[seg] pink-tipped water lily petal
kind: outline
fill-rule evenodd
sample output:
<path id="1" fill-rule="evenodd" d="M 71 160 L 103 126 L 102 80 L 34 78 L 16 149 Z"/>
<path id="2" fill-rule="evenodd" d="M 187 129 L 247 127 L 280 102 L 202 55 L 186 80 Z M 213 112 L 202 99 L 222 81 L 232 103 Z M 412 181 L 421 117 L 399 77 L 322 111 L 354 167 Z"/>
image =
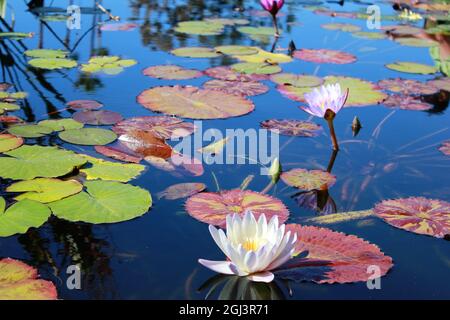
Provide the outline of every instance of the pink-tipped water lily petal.
<path id="1" fill-rule="evenodd" d="M 254 274 L 248 276 L 248 279 L 255 282 L 260 282 L 269 283 L 274 280 L 274 275 L 272 272 L 266 271 L 264 272 L 262 272 Z"/>
<path id="2" fill-rule="evenodd" d="M 239 275 L 237 270 L 233 263 L 232 263 L 228 261 L 214 261 L 202 259 L 199 259 L 198 262 L 202 265 L 211 270 L 218 273 L 230 275 Z"/>

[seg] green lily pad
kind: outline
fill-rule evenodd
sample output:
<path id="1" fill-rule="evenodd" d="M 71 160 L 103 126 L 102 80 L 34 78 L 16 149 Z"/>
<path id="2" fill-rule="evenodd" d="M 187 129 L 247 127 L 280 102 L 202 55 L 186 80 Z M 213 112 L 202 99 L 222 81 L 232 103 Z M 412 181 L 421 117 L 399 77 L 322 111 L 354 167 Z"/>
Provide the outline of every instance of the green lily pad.
<path id="1" fill-rule="evenodd" d="M 16 104 L 4 102 L 0 102 L 0 114 L 2 114 L 6 111 L 13 111 L 20 110 L 20 106 Z"/>
<path id="2" fill-rule="evenodd" d="M 87 180 L 94 180 L 99 179 L 112 181 L 127 182 L 135 178 L 145 170 L 145 166 L 138 164 L 125 164 L 117 162 L 112 162 L 92 157 L 86 155 L 82 155 L 84 156 L 91 166 L 79 170 L 86 175 Z"/>
<path id="3" fill-rule="evenodd" d="M 216 21 L 209 21 L 185 21 L 178 23 L 174 29 L 176 32 L 189 34 L 196 35 L 202 35 L 206 36 L 213 35 L 218 35 L 224 32 L 224 24 L 220 23 Z"/>
<path id="4" fill-rule="evenodd" d="M 33 50 L 28 50 L 23 53 L 28 57 L 35 58 L 66 58 L 69 53 L 66 51 L 61 50 L 43 49 L 31 49 Z"/>
<path id="5" fill-rule="evenodd" d="M 50 207 L 54 215 L 60 218 L 75 222 L 80 221 L 97 224 L 123 222 L 141 216 L 147 212 L 152 204 L 152 197 L 148 191 L 132 185 L 109 181 L 88 181 L 84 184 L 87 190 L 73 196 L 51 203 Z"/>
<path id="6" fill-rule="evenodd" d="M 22 180 L 29 180 L 38 177 L 57 177 L 65 175 L 73 171 L 74 167 L 81 167 L 87 160 L 71 151 L 60 149 L 56 147 L 49 147 L 24 145 L 19 148 L 5 153 L 8 157 L 0 157 L 0 177 L 5 179 Z"/>
<path id="7" fill-rule="evenodd" d="M 18 201 L 27 199 L 43 203 L 48 203 L 56 201 L 78 193 L 82 191 L 83 187 L 78 181 L 72 180 L 65 181 L 52 178 L 36 178 L 36 179 L 17 182 L 9 186 L 6 190 L 8 192 L 20 192 L 21 194 L 14 198 Z"/>
<path id="8" fill-rule="evenodd" d="M 405 46 L 420 47 L 432 47 L 438 45 L 438 43 L 434 41 L 425 39 L 415 38 L 412 37 L 408 38 L 403 38 L 405 37 L 396 39 L 395 38 L 395 42 Z"/>
<path id="9" fill-rule="evenodd" d="M 406 73 L 421 74 L 433 74 L 437 72 L 438 70 L 434 66 L 417 63 L 409 62 L 394 62 L 396 63 L 386 64 L 386 68 L 397 71 Z"/>
<path id="10" fill-rule="evenodd" d="M 74 60 L 62 58 L 35 58 L 37 59 L 33 59 L 28 62 L 32 67 L 37 68 L 51 70 L 67 68 L 68 69 L 73 68 L 77 66 L 77 62 Z"/>
<path id="11" fill-rule="evenodd" d="M 17 234 L 25 234 L 30 228 L 34 227 L 36 228 L 42 226 L 47 221 L 51 214 L 50 209 L 45 205 L 41 203 L 27 199 L 25 199 L 15 203 L 5 211 L 0 211 L 0 237 L 8 237 Z"/>
<path id="12" fill-rule="evenodd" d="M 83 128 L 83 124 L 79 122 L 69 118 L 69 119 L 44 120 L 39 122 L 38 125 L 41 126 L 45 127 L 57 132 L 60 131 L 75 129 L 79 129 Z"/>
<path id="13" fill-rule="evenodd" d="M 25 99 L 28 95 L 28 93 L 24 92 L 17 92 L 9 93 L 4 91 L 0 91 L 0 99 L 5 100 L 5 99 L 12 100 L 16 100 Z"/>
<path id="14" fill-rule="evenodd" d="M 19 137 L 13 136 L 15 135 L 5 134 L 0 134 L 0 153 L 16 149 L 22 145 L 23 145 L 23 139 Z"/>
<path id="15" fill-rule="evenodd" d="M 176 56 L 182 57 L 197 58 L 213 58 L 221 56 L 222 55 L 214 50 L 214 49 L 206 47 L 183 47 L 181 48 L 175 49 L 171 51 L 172 54 Z"/>
<path id="16" fill-rule="evenodd" d="M 28 124 L 24 125 L 15 125 L 8 128 L 8 132 L 14 135 L 26 138 L 37 138 L 42 137 L 48 134 L 50 134 L 54 131 L 52 129 L 44 126 L 32 124 Z"/>
<path id="17" fill-rule="evenodd" d="M 267 36 L 274 36 L 275 32 L 274 28 L 270 27 L 241 27 L 237 29 L 239 32 L 250 35 Z"/>
<path id="18" fill-rule="evenodd" d="M 290 85 L 296 87 L 315 87 L 320 85 L 325 81 L 321 78 L 316 76 L 311 75 L 307 75 L 288 73 L 278 73 L 280 74 L 275 74 L 270 77 L 271 81 L 272 81 L 278 84 L 285 85 Z"/>
<path id="19" fill-rule="evenodd" d="M 137 64 L 137 61 L 130 59 L 121 59 L 117 56 L 98 56 L 90 58 L 87 64 L 81 64 L 81 71 L 88 73 L 97 73 L 102 72 L 111 75 L 115 75 L 121 73 L 124 69 L 124 68 L 133 66 Z"/>
<path id="20" fill-rule="evenodd" d="M 0 32 L 0 39 L 21 40 L 27 38 L 32 38 L 34 35 L 34 33 L 30 32 L 31 33 L 13 32 Z"/>
<path id="21" fill-rule="evenodd" d="M 74 144 L 83 145 L 106 145 L 116 140 L 118 136 L 110 130 L 95 128 L 83 128 L 79 129 L 67 130 L 59 133 L 59 137 L 64 141 Z"/>
<path id="22" fill-rule="evenodd" d="M 238 63 L 231 66 L 231 68 L 235 71 L 246 74 L 273 74 L 281 72 L 282 68 L 278 65 L 275 65 L 263 63 L 258 63 L 244 62 L 242 63 Z"/>
<path id="23" fill-rule="evenodd" d="M 360 31 L 356 32 L 353 32 L 352 35 L 353 37 L 371 40 L 387 39 L 387 35 L 385 33 L 377 32 L 369 32 Z"/>
<path id="24" fill-rule="evenodd" d="M 228 45 L 224 46 L 221 46 L 215 47 L 215 50 L 223 54 L 230 55 L 250 55 L 257 54 L 259 50 L 258 48 L 250 46 L 232 45 Z"/>
<path id="25" fill-rule="evenodd" d="M 243 62 L 256 63 L 267 63 L 272 65 L 278 63 L 287 63 L 292 61 L 291 57 L 287 55 L 279 53 L 274 53 L 270 52 L 260 49 L 259 48 L 256 54 L 244 55 L 238 55 L 234 57 L 236 58 Z"/>
<path id="26" fill-rule="evenodd" d="M 329 30 L 339 30 L 345 32 L 357 32 L 361 30 L 361 29 L 359 26 L 347 23 L 329 23 L 321 25 L 322 28 Z"/>

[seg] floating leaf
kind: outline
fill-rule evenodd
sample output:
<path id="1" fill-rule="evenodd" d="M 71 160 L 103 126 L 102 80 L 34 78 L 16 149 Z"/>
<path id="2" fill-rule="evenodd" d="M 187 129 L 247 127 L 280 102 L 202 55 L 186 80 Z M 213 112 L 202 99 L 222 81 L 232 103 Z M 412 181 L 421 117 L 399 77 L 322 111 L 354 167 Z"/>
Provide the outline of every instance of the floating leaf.
<path id="1" fill-rule="evenodd" d="M 117 56 L 96 56 L 89 59 L 88 64 L 81 64 L 81 71 L 88 73 L 97 73 L 102 72 L 111 75 L 115 75 L 120 73 L 125 69 L 123 68 L 134 66 L 138 62 L 131 59 L 122 59 Z"/>
<path id="2" fill-rule="evenodd" d="M 72 180 L 64 181 L 52 178 L 36 178 L 36 179 L 17 182 L 9 186 L 6 190 L 8 192 L 16 192 L 23 193 L 15 197 L 16 200 L 28 199 L 43 203 L 48 203 L 59 200 L 78 193 L 82 191 L 83 186 L 78 181 Z"/>
<path id="3" fill-rule="evenodd" d="M 269 119 L 271 120 L 266 120 L 260 123 L 260 127 L 273 131 L 278 131 L 278 134 L 290 136 L 294 136 L 313 137 L 317 136 L 322 129 L 322 127 L 313 122 L 296 120 L 278 119 Z"/>
<path id="4" fill-rule="evenodd" d="M 123 222 L 141 216 L 147 212 L 152 204 L 152 198 L 148 191 L 129 184 L 123 184 L 119 182 L 107 181 L 87 181 L 85 184 L 86 190 L 73 196 L 51 203 L 50 207 L 54 215 L 63 219 L 75 222 L 80 221 L 97 224 Z"/>
<path id="5" fill-rule="evenodd" d="M 157 87 L 146 90 L 138 96 L 138 102 L 147 108 L 155 112 L 161 112 L 186 118 L 199 119 L 221 119 L 239 116 L 249 113 L 254 110 L 254 106 L 252 102 L 240 96 L 227 94 L 219 91 L 206 89 L 201 89 L 194 87 L 189 87 L 175 86 L 173 87 Z"/>
<path id="6" fill-rule="evenodd" d="M 75 60 L 60 58 L 36 58 L 34 59 L 33 59 L 28 62 L 32 67 L 37 68 L 51 70 L 67 68 L 68 69 L 73 68 L 77 66 L 77 62 Z"/>
<path id="7" fill-rule="evenodd" d="M 329 23 L 321 25 L 322 28 L 329 30 L 338 30 L 346 32 L 357 32 L 361 30 L 361 29 L 359 26 L 347 23 Z"/>
<path id="8" fill-rule="evenodd" d="M 270 77 L 270 80 L 278 84 L 283 85 L 290 85 L 296 87 L 313 87 L 320 86 L 324 81 L 323 79 L 316 76 L 287 73 L 278 73 L 280 74 L 275 74 Z"/>
<path id="9" fill-rule="evenodd" d="M 115 124 L 123 119 L 123 118 L 119 113 L 111 111 L 103 110 L 86 110 L 84 111 L 79 111 L 73 115 L 74 122 L 82 123 L 92 125 L 111 125 Z"/>
<path id="10" fill-rule="evenodd" d="M 254 96 L 266 93 L 270 88 L 259 82 L 254 81 L 250 82 L 250 81 L 245 82 L 233 81 L 228 81 L 215 79 L 207 82 L 203 84 L 204 89 L 208 89 L 215 90 L 230 94 L 246 96 Z"/>
<path id="11" fill-rule="evenodd" d="M 214 154 L 220 154 L 223 150 L 227 144 L 230 139 L 230 137 L 226 137 L 226 138 L 215 141 L 212 143 L 204 147 L 197 150 L 197 151 L 201 153 Z"/>
<path id="12" fill-rule="evenodd" d="M 78 121 L 76 121 L 73 119 L 59 119 L 55 120 L 51 119 L 53 120 L 44 120 L 39 122 L 38 125 L 41 126 L 51 129 L 53 131 L 61 131 L 75 129 L 79 129 L 83 128 L 83 124 Z"/>
<path id="13" fill-rule="evenodd" d="M 395 227 L 419 234 L 427 235 L 439 238 L 443 238 L 450 233 L 450 203 L 435 199 L 430 199 L 422 197 L 412 197 L 406 198 L 382 201 L 375 206 L 374 210 L 375 214 L 386 222 Z"/>
<path id="14" fill-rule="evenodd" d="M 164 198 L 168 200 L 174 200 L 189 197 L 193 195 L 201 192 L 206 189 L 206 185 L 202 183 L 181 183 L 170 186 L 163 191 L 157 194 L 159 199 Z"/>
<path id="15" fill-rule="evenodd" d="M 47 206 L 38 202 L 29 199 L 25 199 L 15 203 L 5 211 L 0 212 L 0 237 L 8 237 L 17 234 L 25 234 L 31 227 L 37 228 L 43 225 L 47 221 L 51 214 L 51 212 Z M 0 272 L 0 297 L 1 295 L 1 278 L 3 274 Z"/>
<path id="16" fill-rule="evenodd" d="M 161 139 L 175 139 L 188 136 L 195 132 L 196 128 L 192 123 L 184 121 L 178 118 L 166 116 L 144 116 L 138 117 L 129 118 L 118 123 L 113 127 L 113 131 L 119 134 L 123 134 L 129 131 L 138 130 L 148 132 Z"/>
<path id="17" fill-rule="evenodd" d="M 347 283 L 363 281 L 367 282 L 373 274 L 367 270 L 372 266 L 377 266 L 380 271 L 379 276 L 383 276 L 390 270 L 393 265 L 391 257 L 387 256 L 375 245 L 355 236 L 333 231 L 329 229 L 310 226 L 303 226 L 296 224 L 291 224 L 285 229 L 297 234 L 296 253 L 307 252 L 306 258 L 298 258 L 284 266 L 276 274 L 279 278 L 287 279 L 299 282 L 304 281 L 311 281 L 317 283 Z"/>
<path id="18" fill-rule="evenodd" d="M 0 123 L 8 124 L 12 124 L 23 123 L 24 121 L 24 120 L 16 116 L 0 116 Z M 1 115 L 1 110 L 0 113 Z"/>
<path id="19" fill-rule="evenodd" d="M 280 63 L 287 63 L 292 61 L 292 58 L 290 56 L 283 54 L 272 53 L 258 48 L 258 52 L 256 54 L 246 55 L 237 55 L 234 57 L 244 62 L 255 63 L 267 63 L 271 64 Z"/>
<path id="20" fill-rule="evenodd" d="M 66 104 L 69 108 L 77 110 L 81 109 L 82 110 L 95 110 L 99 109 L 104 106 L 100 102 L 92 100 L 73 100 L 75 101 L 71 101 Z"/>
<path id="21" fill-rule="evenodd" d="M 325 215 L 306 219 L 305 221 L 309 223 L 322 224 L 336 224 L 365 218 L 373 216 L 374 214 L 373 210 L 362 210 L 360 211 L 355 211 L 338 213 Z"/>
<path id="22" fill-rule="evenodd" d="M 269 27 L 241 27 L 237 29 L 239 32 L 250 35 L 263 36 L 274 36 L 275 33 L 273 28 Z"/>
<path id="23" fill-rule="evenodd" d="M 35 58 L 66 58 L 69 53 L 69 52 L 61 50 L 43 49 L 34 49 L 32 50 L 28 50 L 23 53 L 28 57 Z"/>
<path id="24" fill-rule="evenodd" d="M 253 63 L 247 62 L 249 63 L 241 63 L 233 64 L 231 67 L 234 71 L 246 74 L 262 74 L 266 75 L 273 74 L 281 72 L 281 68 L 277 65 L 275 65 L 264 63 Z"/>
<path id="25" fill-rule="evenodd" d="M 23 145 L 23 139 L 19 137 L 13 135 L 7 134 L 0 134 L 0 153 L 1 153 L 13 150 Z"/>
<path id="26" fill-rule="evenodd" d="M 432 109 L 433 105 L 422 101 L 420 98 L 411 96 L 399 95 L 391 95 L 383 101 L 383 104 L 388 107 L 401 109 L 406 110 L 411 110 L 424 111 Z"/>
<path id="27" fill-rule="evenodd" d="M 250 55 L 257 54 L 259 50 L 257 47 L 248 46 L 236 45 L 228 45 L 224 46 L 221 46 L 215 47 L 216 52 L 222 53 L 223 54 L 236 56 L 245 55 Z"/>
<path id="28" fill-rule="evenodd" d="M 145 170 L 145 166 L 137 164 L 126 164 L 114 162 L 107 161 L 85 155 L 82 156 L 91 164 L 91 166 L 80 169 L 80 172 L 85 173 L 88 180 L 94 180 L 99 179 L 112 181 L 127 182 L 135 178 Z"/>
<path id="29" fill-rule="evenodd" d="M 31 38 L 35 35 L 34 34 L 33 32 L 26 33 L 18 32 L 0 32 L 0 40 L 6 39 L 15 40 L 21 40 L 27 38 Z"/>
<path id="30" fill-rule="evenodd" d="M 143 74 L 147 76 L 160 79 L 175 80 L 180 80 L 191 79 L 200 77 L 204 74 L 200 71 L 192 69 L 186 69 L 179 66 L 173 65 L 162 65 L 158 66 L 154 66 L 144 69 Z"/>
<path id="31" fill-rule="evenodd" d="M 440 78 L 428 81 L 427 83 L 429 86 L 438 88 L 442 90 L 450 92 L 450 78 L 448 77 L 443 77 L 445 78 Z"/>
<path id="32" fill-rule="evenodd" d="M 424 29 L 408 25 L 387 25 L 389 26 L 384 26 L 381 28 L 391 34 L 398 36 L 409 36 L 416 35 L 424 31 L 422 30 Z"/>
<path id="33" fill-rule="evenodd" d="M 266 80 L 268 76 L 267 75 L 253 74 L 243 74 L 239 72 L 235 71 L 229 67 L 225 66 L 216 67 L 210 68 L 203 72 L 210 77 L 225 81 L 248 82 L 252 82 L 262 80 Z"/>
<path id="34" fill-rule="evenodd" d="M 222 55 L 214 50 L 214 49 L 206 47 L 183 47 L 181 48 L 175 49 L 171 51 L 172 54 L 176 56 L 182 57 L 197 58 L 214 58 L 219 56 Z"/>
<path id="35" fill-rule="evenodd" d="M 295 169 L 292 169 L 288 171 L 281 174 L 281 178 L 287 185 L 299 188 L 305 190 L 314 190 L 312 189 L 321 190 L 328 189 L 334 185 L 336 181 L 336 177 L 330 173 L 320 170 L 309 170 L 299 168 Z"/>
<path id="36" fill-rule="evenodd" d="M 85 163 L 85 159 L 71 151 L 61 149 L 54 147 L 32 146 L 24 145 L 19 148 L 5 153 L 8 157 L 0 157 L 0 177 L 7 179 L 20 180 L 29 180 L 38 177 L 56 177 L 65 175 L 73 171 L 74 167 L 79 167 Z"/>
<path id="37" fill-rule="evenodd" d="M 156 168 L 164 171 L 184 174 L 187 173 L 194 176 L 200 176 L 204 174 L 204 169 L 201 160 L 184 155 L 179 153 L 173 152 L 172 156 L 168 159 L 164 159 L 157 157 L 153 156 L 149 156 L 145 157 L 145 161 L 146 161 L 150 164 Z"/>
<path id="38" fill-rule="evenodd" d="M 165 141 L 165 140 L 155 136 L 152 132 L 148 132 L 139 130 L 130 130 L 123 134 L 119 136 L 119 140 L 122 145 L 136 154 L 142 157 L 152 156 L 166 159 L 172 156 L 172 149 Z"/>
<path id="39" fill-rule="evenodd" d="M 20 125 L 15 125 L 8 128 L 8 132 L 14 135 L 26 138 L 38 138 L 44 136 L 53 132 L 54 131 L 50 128 L 44 126 L 31 124 L 32 125 L 24 125 L 18 124 Z"/>
<path id="40" fill-rule="evenodd" d="M 376 32 L 368 32 L 361 31 L 357 32 L 353 32 L 352 35 L 353 37 L 371 40 L 375 40 L 386 39 L 387 37 L 388 36 L 384 33 Z"/>
<path id="41" fill-rule="evenodd" d="M 439 148 L 440 151 L 446 155 L 450 156 L 450 140 L 446 141 L 445 140 Z"/>
<path id="42" fill-rule="evenodd" d="M 229 26 L 238 25 L 245 25 L 250 23 L 251 22 L 245 19 L 229 18 L 208 18 L 204 20 L 206 21 L 215 23 L 219 23 L 223 25 L 231 25 Z"/>
<path id="43" fill-rule="evenodd" d="M 324 63 L 345 64 L 352 63 L 356 61 L 356 57 L 348 53 L 340 51 L 335 50 L 319 49 L 302 49 L 294 52 L 294 57 L 305 61 L 317 63 Z"/>
<path id="44" fill-rule="evenodd" d="M 107 24 L 103 24 L 100 28 L 101 31 L 132 31 L 136 29 L 139 25 L 135 23 L 105 23 Z"/>
<path id="45" fill-rule="evenodd" d="M 325 80 L 324 84 L 332 84 L 339 83 L 343 91 L 344 90 L 349 89 L 349 94 L 345 107 L 353 106 L 365 106 L 378 104 L 388 96 L 386 94 L 378 90 L 376 86 L 371 82 L 359 79 L 357 78 L 347 77 L 327 76 Z M 304 98 L 304 94 L 312 91 L 314 88 L 300 88 L 291 86 L 281 85 L 276 89 L 289 98 L 296 101 L 305 102 Z"/>
<path id="46" fill-rule="evenodd" d="M 186 202 L 186 209 L 189 214 L 196 219 L 202 222 L 222 227 L 226 226 L 226 215 L 234 213 L 242 216 L 247 210 L 251 210 L 257 219 L 263 213 L 269 221 L 272 216 L 277 215 L 280 224 L 285 222 L 289 215 L 289 211 L 280 200 L 254 191 L 236 189 L 234 190 L 224 191 L 217 193 L 213 193 L 209 192 L 197 194 L 189 198 Z"/>
<path id="47" fill-rule="evenodd" d="M 438 45 L 438 43 L 434 41 L 426 39 L 414 38 L 413 37 L 409 38 L 401 37 L 403 38 L 399 38 L 395 39 L 396 42 L 402 45 L 416 47 L 430 47 Z"/>
<path id="48" fill-rule="evenodd" d="M 202 35 L 206 36 L 213 35 L 217 35 L 221 34 L 224 30 L 224 24 L 216 22 L 210 21 L 184 21 L 178 23 L 174 29 L 176 32 L 189 34 L 196 35 Z"/>
<path id="49" fill-rule="evenodd" d="M 6 111 L 13 111 L 20 110 L 20 106 L 12 103 L 2 102 L 0 102 L 0 114 L 2 114 Z"/>
<path id="50" fill-rule="evenodd" d="M 136 163 L 140 163 L 141 162 L 143 158 L 129 154 L 117 148 L 106 146 L 95 146 L 95 151 L 107 157 L 118 160 L 126 162 Z"/>
<path id="51" fill-rule="evenodd" d="M 393 63 L 384 65 L 389 69 L 400 72 L 418 74 L 433 74 L 437 72 L 438 70 L 434 66 L 417 63 L 409 62 L 397 62 Z"/>
<path id="52" fill-rule="evenodd" d="M 379 81 L 377 84 L 381 89 L 403 94 L 424 95 L 430 95 L 435 93 L 439 91 L 439 89 L 429 83 L 425 83 L 414 80 L 411 80 L 399 78 L 393 79 L 387 79 Z"/>
<path id="53" fill-rule="evenodd" d="M 64 141 L 74 144 L 83 145 L 106 145 L 116 140 L 118 136 L 110 130 L 101 129 L 97 128 L 83 128 L 81 129 L 67 130 L 59 133 L 59 138 Z"/>
<path id="54" fill-rule="evenodd" d="M 40 279 L 38 279 L 38 273 L 34 268 L 20 261 L 8 258 L 0 259 L 0 300 L 57 300 L 57 292 L 55 287 L 52 282 Z"/>

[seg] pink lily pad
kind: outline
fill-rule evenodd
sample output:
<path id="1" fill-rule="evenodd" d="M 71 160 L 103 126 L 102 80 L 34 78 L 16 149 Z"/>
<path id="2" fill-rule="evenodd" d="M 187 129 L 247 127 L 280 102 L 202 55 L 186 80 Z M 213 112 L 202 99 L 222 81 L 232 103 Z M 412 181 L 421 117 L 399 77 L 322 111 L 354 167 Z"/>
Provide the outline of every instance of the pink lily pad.
<path id="1" fill-rule="evenodd" d="M 143 158 L 135 155 L 130 152 L 126 152 L 119 147 L 103 146 L 95 146 L 95 151 L 107 157 L 117 160 L 134 163 L 139 163 L 141 162 Z"/>
<path id="2" fill-rule="evenodd" d="M 124 118 L 120 114 L 115 112 L 104 110 L 86 110 L 84 111 L 80 111 L 74 114 L 73 119 L 77 121 L 85 124 L 94 125 L 112 125 L 122 120 Z"/>
<path id="3" fill-rule="evenodd" d="M 383 101 L 384 105 L 391 108 L 397 108 L 405 110 L 409 110 L 424 111 L 432 109 L 433 105 L 422 101 L 419 97 L 400 95 L 391 95 Z"/>
<path id="4" fill-rule="evenodd" d="M 151 77 L 160 79 L 173 80 L 183 80 L 197 78 L 203 76 L 203 73 L 200 71 L 192 69 L 186 69 L 179 66 L 173 65 L 160 65 L 158 66 L 154 66 L 146 68 L 143 72 L 144 75 Z"/>
<path id="5" fill-rule="evenodd" d="M 336 181 L 336 177 L 330 173 L 325 171 L 319 170 L 311 170 L 296 168 L 288 171 L 281 174 L 281 178 L 287 185 L 291 186 L 305 190 L 324 190 L 329 188 L 333 186 Z"/>
<path id="6" fill-rule="evenodd" d="M 260 123 L 260 127 L 273 131 L 277 130 L 279 134 L 283 135 L 292 136 L 314 137 L 318 135 L 322 128 L 321 126 L 313 122 L 296 120 L 290 120 L 282 119 L 284 120 L 276 119 L 269 119 L 271 120 L 266 120 Z"/>
<path id="7" fill-rule="evenodd" d="M 231 81 L 246 82 L 250 82 L 269 79 L 269 75 L 259 74 L 243 74 L 235 71 L 231 68 L 226 66 L 221 66 L 217 67 L 209 68 L 203 72 L 210 77 L 215 78 L 220 80 Z"/>
<path id="8" fill-rule="evenodd" d="M 74 109 L 92 110 L 96 110 L 101 108 L 104 105 L 99 102 L 94 100 L 73 100 L 75 101 L 71 101 L 66 104 L 69 108 Z"/>
<path id="9" fill-rule="evenodd" d="M 301 49 L 294 52 L 294 57 L 308 62 L 321 63 L 346 64 L 355 62 L 357 60 L 355 56 L 345 52 L 335 50 L 319 49 Z"/>
<path id="10" fill-rule="evenodd" d="M 414 80 L 403 79 L 399 78 L 393 79 L 387 79 L 379 81 L 378 85 L 381 89 L 386 90 L 397 93 L 401 93 L 407 95 L 411 94 L 414 95 L 430 95 L 435 93 L 439 91 L 439 89 L 429 83 L 424 83 Z"/>
<path id="11" fill-rule="evenodd" d="M 209 89 L 216 90 L 231 94 L 246 96 L 254 96 L 266 93 L 270 88 L 260 82 L 250 81 L 243 82 L 235 81 L 228 81 L 215 79 L 204 83 L 203 88 Z"/>
<path id="12" fill-rule="evenodd" d="M 201 192 L 206 189 L 206 185 L 202 183 L 181 183 L 179 184 L 171 185 L 163 191 L 157 194 L 159 198 L 164 198 L 168 200 L 174 200 L 189 197 L 193 195 Z"/>

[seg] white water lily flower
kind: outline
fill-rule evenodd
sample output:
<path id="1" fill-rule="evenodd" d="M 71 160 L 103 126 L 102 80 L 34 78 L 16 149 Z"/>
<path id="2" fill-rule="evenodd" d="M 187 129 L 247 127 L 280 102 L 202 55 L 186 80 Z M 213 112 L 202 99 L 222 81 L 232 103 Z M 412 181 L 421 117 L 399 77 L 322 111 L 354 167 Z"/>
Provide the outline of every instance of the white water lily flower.
<path id="1" fill-rule="evenodd" d="M 328 110 L 332 111 L 334 115 L 333 116 L 339 112 L 345 104 L 348 96 L 348 89 L 343 93 L 340 86 L 337 82 L 336 84 L 323 85 L 319 89 L 315 88 L 312 92 L 304 94 L 304 97 L 309 106 L 302 106 L 301 108 L 312 115 L 323 118 L 326 116 Z"/>
<path id="2" fill-rule="evenodd" d="M 247 211 L 242 219 L 238 214 L 228 215 L 226 221 L 226 235 L 223 230 L 217 229 L 210 224 L 209 230 L 215 242 L 227 257 L 230 261 L 214 261 L 199 259 L 199 263 L 208 268 L 216 272 L 224 274 L 242 276 L 248 276 L 250 280 L 260 282 L 270 282 L 275 278 L 271 271 L 279 267 L 293 257 L 297 236 L 289 231 L 285 233 L 285 224 L 279 226 L 278 217 L 274 215 L 268 224 L 264 214 L 261 214 L 257 222 L 252 212 Z"/>

